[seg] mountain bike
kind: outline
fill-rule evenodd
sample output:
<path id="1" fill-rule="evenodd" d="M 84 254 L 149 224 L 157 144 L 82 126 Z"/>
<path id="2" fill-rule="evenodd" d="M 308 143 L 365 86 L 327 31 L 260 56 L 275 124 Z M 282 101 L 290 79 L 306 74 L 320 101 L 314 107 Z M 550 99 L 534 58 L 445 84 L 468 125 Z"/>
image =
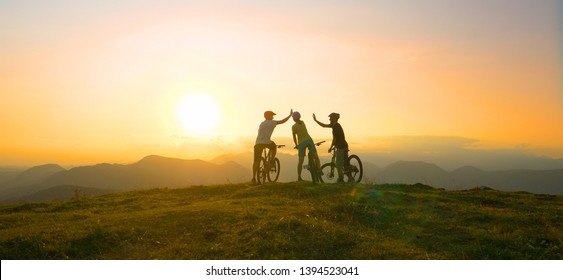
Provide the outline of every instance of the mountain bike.
<path id="1" fill-rule="evenodd" d="M 280 173 L 280 168 L 281 168 L 279 159 L 277 157 L 272 160 L 271 155 L 271 150 L 267 148 L 263 149 L 263 154 L 260 161 L 257 179 L 258 183 L 265 183 L 267 179 L 270 182 L 275 182 L 278 180 Z M 285 145 L 277 145 L 277 148 L 285 147 Z"/>
<path id="2" fill-rule="evenodd" d="M 347 159 L 348 163 L 348 167 L 346 169 L 346 163 L 343 171 L 343 175 L 345 175 L 349 178 L 349 182 L 359 183 L 363 176 L 363 166 L 359 156 L 355 155 L 350 155 Z M 321 170 L 324 175 L 323 175 L 326 182 L 335 182 L 338 177 L 338 173 L 336 165 L 336 149 L 332 149 L 332 158 L 331 162 L 326 164 L 322 165 Z"/>
<path id="3" fill-rule="evenodd" d="M 318 183 L 322 183 L 324 182 L 322 178 L 322 173 L 320 168 L 318 169 L 314 167 L 318 166 L 315 163 L 315 155 L 310 153 L 310 150 L 308 153 L 308 163 L 302 166 L 304 167 L 302 168 L 308 170 L 311 174 L 312 181 L 314 184 Z M 315 143 L 316 146 L 320 146 L 322 144 L 327 141 L 323 141 Z M 319 164 L 320 167 L 320 161 L 318 164 Z"/>

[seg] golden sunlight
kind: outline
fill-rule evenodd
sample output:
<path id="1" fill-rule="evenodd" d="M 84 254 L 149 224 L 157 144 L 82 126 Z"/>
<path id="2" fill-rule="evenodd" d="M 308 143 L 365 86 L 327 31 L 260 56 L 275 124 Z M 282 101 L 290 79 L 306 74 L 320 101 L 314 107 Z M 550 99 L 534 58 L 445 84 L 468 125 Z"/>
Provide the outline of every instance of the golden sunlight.
<path id="1" fill-rule="evenodd" d="M 210 133 L 215 128 L 218 123 L 220 115 L 219 108 L 217 104 L 210 96 L 202 94 L 194 94 L 186 97 L 179 101 L 177 108 L 177 117 L 184 128 L 191 133 L 198 134 L 200 135 Z"/>

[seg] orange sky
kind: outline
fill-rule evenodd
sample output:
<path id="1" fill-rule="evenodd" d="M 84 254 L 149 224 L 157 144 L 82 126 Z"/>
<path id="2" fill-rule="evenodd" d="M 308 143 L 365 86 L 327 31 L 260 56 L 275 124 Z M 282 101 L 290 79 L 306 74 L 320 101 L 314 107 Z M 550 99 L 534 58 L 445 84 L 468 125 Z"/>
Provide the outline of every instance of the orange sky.
<path id="1" fill-rule="evenodd" d="M 11 0 L 0 2 L 0 165 L 31 165 L 52 162 L 67 164 L 134 161 L 145 155 L 154 154 L 185 158 L 210 158 L 221 153 L 250 151 L 264 110 L 272 110 L 284 118 L 292 108 L 301 112 L 314 139 L 331 138 L 330 131 L 316 126 L 310 117 L 314 112 L 322 120 L 333 111 L 340 112 L 347 137 L 357 150 L 376 149 L 369 138 L 391 136 L 452 136 L 478 140 L 472 149 L 511 149 L 524 146 L 531 154 L 563 159 L 563 99 L 561 81 L 561 42 L 559 14 L 561 4 L 557 1 L 445 1 L 402 1 L 398 3 L 373 3 L 369 1 L 261 1 L 212 1 L 185 3 L 179 1 L 101 1 L 86 4 L 60 0 L 43 3 Z M 186 130 L 177 114 L 178 104 L 192 94 L 206 95 L 215 100 L 220 112 L 219 122 L 213 130 L 203 135 Z M 291 144 L 291 122 L 276 129 L 273 137 Z"/>

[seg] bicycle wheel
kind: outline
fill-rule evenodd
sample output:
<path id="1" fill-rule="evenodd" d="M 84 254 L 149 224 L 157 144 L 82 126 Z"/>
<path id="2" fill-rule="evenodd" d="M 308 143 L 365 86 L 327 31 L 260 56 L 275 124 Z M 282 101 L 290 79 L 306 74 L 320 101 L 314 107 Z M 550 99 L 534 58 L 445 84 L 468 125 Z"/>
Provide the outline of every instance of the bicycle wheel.
<path id="1" fill-rule="evenodd" d="M 257 176 L 257 180 L 259 184 L 265 183 L 267 179 L 268 173 L 266 169 L 266 159 L 262 157 L 260 160 L 259 165 L 258 173 Z"/>
<path id="2" fill-rule="evenodd" d="M 270 165 L 270 169 L 267 173 L 268 180 L 271 182 L 275 182 L 278 180 L 280 173 L 280 168 L 281 168 L 279 159 L 277 158 L 274 159 L 274 163 L 271 167 Z"/>
<path id="3" fill-rule="evenodd" d="M 347 172 L 346 173 L 351 176 L 351 177 L 354 181 L 354 182 L 358 183 L 362 180 L 363 174 L 363 167 L 362 163 L 360 159 L 357 155 L 350 155 L 348 159 L 349 163 L 349 168 Z"/>
<path id="4" fill-rule="evenodd" d="M 314 159 L 314 155 L 309 154 L 308 158 L 308 162 L 307 167 L 306 169 L 310 172 L 312 181 L 315 184 L 320 182 L 322 183 L 323 181 L 319 173 L 321 171 L 316 168 L 316 160 Z"/>
<path id="5" fill-rule="evenodd" d="M 332 182 L 336 182 L 338 175 L 337 171 L 336 166 L 331 163 L 327 163 L 323 165 L 322 164 L 321 170 L 324 175 L 322 176 L 324 179 L 324 181 L 332 183 Z"/>

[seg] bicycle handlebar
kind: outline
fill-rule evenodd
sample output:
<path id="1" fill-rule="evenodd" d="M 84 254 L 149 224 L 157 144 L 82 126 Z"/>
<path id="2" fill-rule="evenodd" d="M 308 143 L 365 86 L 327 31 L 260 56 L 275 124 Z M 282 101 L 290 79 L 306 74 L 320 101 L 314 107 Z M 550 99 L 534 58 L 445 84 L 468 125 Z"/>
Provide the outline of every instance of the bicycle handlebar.
<path id="1" fill-rule="evenodd" d="M 316 146 L 320 146 L 322 144 L 326 142 L 327 141 L 322 141 L 315 143 Z"/>

